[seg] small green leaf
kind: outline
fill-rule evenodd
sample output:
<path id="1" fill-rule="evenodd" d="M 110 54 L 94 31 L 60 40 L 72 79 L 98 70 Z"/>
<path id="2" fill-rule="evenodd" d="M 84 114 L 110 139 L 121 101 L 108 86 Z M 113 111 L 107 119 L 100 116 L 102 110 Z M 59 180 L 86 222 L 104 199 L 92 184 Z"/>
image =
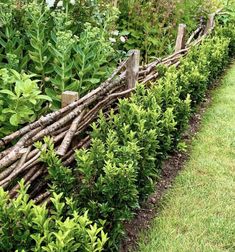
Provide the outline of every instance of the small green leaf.
<path id="1" fill-rule="evenodd" d="M 15 114 L 10 117 L 10 121 L 11 125 L 16 126 L 18 126 L 19 122 L 19 119 L 17 114 Z"/>

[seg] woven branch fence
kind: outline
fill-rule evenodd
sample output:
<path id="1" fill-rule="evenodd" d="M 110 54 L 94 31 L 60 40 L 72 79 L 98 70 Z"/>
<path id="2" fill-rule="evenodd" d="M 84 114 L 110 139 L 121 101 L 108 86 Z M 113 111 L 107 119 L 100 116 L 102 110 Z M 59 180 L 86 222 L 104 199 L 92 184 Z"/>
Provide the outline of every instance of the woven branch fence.
<path id="1" fill-rule="evenodd" d="M 173 65 L 178 66 L 181 58 L 185 56 L 192 47 L 201 43 L 205 37 L 207 37 L 215 27 L 215 17 L 220 11 L 210 14 L 206 25 L 201 23 L 197 29 L 192 33 L 187 42 L 185 41 L 186 27 L 183 23 L 179 25 L 175 49 L 175 52 L 171 55 L 162 59 L 158 59 L 145 66 L 140 66 L 140 52 L 137 50 L 130 51 L 128 59 L 122 62 L 108 79 L 97 88 L 93 90 L 83 97 L 54 112 L 40 118 L 36 121 L 7 136 L 0 140 L 0 147 L 2 150 L 0 153 L 0 186 L 9 191 L 11 197 L 16 197 L 19 188 L 18 181 L 23 178 L 26 184 L 33 184 L 29 191 L 30 197 L 38 203 L 48 201 L 50 194 L 47 190 L 47 182 L 45 178 L 47 173 L 47 168 L 40 160 L 40 150 L 34 147 L 35 142 L 42 140 L 46 136 L 50 136 L 54 143 L 56 152 L 61 158 L 64 166 L 71 166 L 75 159 L 75 150 L 82 148 L 88 148 L 91 140 L 87 132 L 91 123 L 95 121 L 101 109 L 108 117 L 109 111 L 112 108 L 117 109 L 117 103 L 118 99 L 130 96 L 131 93 L 135 91 L 136 83 L 148 86 L 158 78 L 157 66 L 162 64 L 168 67 Z M 15 144 L 12 147 L 13 140 Z M 67 98 L 67 94 L 63 97 Z"/>

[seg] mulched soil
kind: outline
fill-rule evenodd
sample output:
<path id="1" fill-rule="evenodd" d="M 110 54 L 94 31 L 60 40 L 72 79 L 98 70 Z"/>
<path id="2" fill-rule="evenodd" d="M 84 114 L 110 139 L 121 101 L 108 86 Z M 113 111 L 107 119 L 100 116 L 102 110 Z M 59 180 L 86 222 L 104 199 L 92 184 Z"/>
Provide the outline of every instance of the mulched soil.
<path id="1" fill-rule="evenodd" d="M 137 249 L 137 245 L 138 237 L 141 231 L 149 229 L 151 225 L 151 221 L 161 212 L 162 201 L 161 200 L 165 194 L 167 190 L 171 187 L 173 182 L 179 171 L 183 169 L 185 163 L 190 155 L 191 150 L 191 144 L 193 139 L 197 133 L 200 128 L 200 124 L 202 116 L 205 111 L 211 103 L 211 91 L 217 87 L 220 82 L 219 79 L 208 92 L 205 99 L 200 106 L 197 111 L 192 117 L 190 121 L 188 131 L 184 134 L 183 139 L 187 145 L 187 152 L 176 152 L 171 155 L 168 160 L 164 161 L 161 177 L 157 183 L 155 192 L 151 195 L 147 201 L 141 206 L 141 209 L 136 212 L 136 216 L 131 222 L 125 223 L 126 237 L 122 242 L 120 252 L 124 252 L 133 251 Z"/>

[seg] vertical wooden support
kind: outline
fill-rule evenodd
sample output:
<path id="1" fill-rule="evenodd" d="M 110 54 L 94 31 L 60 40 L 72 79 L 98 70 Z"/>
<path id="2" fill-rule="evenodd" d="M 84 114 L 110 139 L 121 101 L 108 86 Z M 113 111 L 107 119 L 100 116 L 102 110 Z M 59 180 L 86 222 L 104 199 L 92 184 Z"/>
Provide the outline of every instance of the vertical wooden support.
<path id="1" fill-rule="evenodd" d="M 185 48 L 185 43 L 186 45 L 185 41 L 186 33 L 186 25 L 184 24 L 179 24 L 177 37 L 176 41 L 175 50 L 175 52 L 181 51 L 180 50 Z"/>
<path id="2" fill-rule="evenodd" d="M 213 28 L 215 24 L 215 13 L 211 14 L 209 14 L 208 17 L 208 19 L 204 33 L 205 34 L 207 34 L 212 28 L 213 30 Z"/>
<path id="3" fill-rule="evenodd" d="M 130 89 L 135 88 L 137 80 L 138 80 L 139 69 L 140 59 L 140 51 L 138 50 L 132 50 L 129 52 L 131 55 L 128 61 L 127 62 L 126 72 L 127 80 L 127 88 Z"/>
<path id="4" fill-rule="evenodd" d="M 66 91 L 62 93 L 61 100 L 61 106 L 62 108 L 65 107 L 71 103 L 78 100 L 79 98 L 78 92 L 68 91 Z"/>
<path id="5" fill-rule="evenodd" d="M 113 0 L 113 5 L 116 9 L 118 6 L 118 0 Z"/>

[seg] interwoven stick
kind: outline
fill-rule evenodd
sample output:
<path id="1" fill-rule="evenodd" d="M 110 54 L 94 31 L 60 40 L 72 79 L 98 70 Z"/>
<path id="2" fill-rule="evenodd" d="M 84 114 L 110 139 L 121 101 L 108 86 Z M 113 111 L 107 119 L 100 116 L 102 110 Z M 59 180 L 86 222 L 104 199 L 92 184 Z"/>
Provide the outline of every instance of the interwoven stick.
<path id="1" fill-rule="evenodd" d="M 48 191 L 45 192 L 41 194 L 35 198 L 34 197 L 34 202 L 37 204 L 39 204 L 44 200 L 50 196 L 50 192 Z"/>
<path id="2" fill-rule="evenodd" d="M 59 117 L 65 113 L 69 111 L 70 111 L 83 103 L 87 100 L 91 99 L 91 97 L 95 96 L 99 96 L 104 94 L 106 93 L 115 86 L 116 86 L 122 83 L 121 82 L 125 77 L 125 73 L 122 73 L 120 76 L 116 77 L 116 80 L 112 82 L 114 78 L 126 64 L 126 61 L 120 64 L 120 65 L 108 79 L 97 88 L 92 91 L 80 99 L 57 111 L 47 114 L 49 115 L 43 116 L 38 120 L 32 123 L 31 123 L 17 131 L 1 139 L 0 144 L 0 148 L 4 147 L 5 145 L 9 143 L 13 140 L 24 135 L 38 127 L 44 127 L 52 123 Z"/>
<path id="3" fill-rule="evenodd" d="M 70 165 L 74 160 L 74 150 L 79 144 L 68 151 L 69 145 L 74 146 L 78 138 L 84 138 L 81 142 L 81 146 L 87 148 L 90 144 L 90 138 L 85 131 L 96 118 L 100 109 L 110 109 L 110 106 L 116 108 L 116 100 L 132 92 L 134 90 L 119 91 L 125 87 L 125 81 L 126 71 L 120 72 L 126 65 L 128 59 L 120 64 L 120 65 L 108 79 L 97 88 L 86 95 L 77 101 L 72 103 L 66 107 L 41 118 L 37 121 L 26 126 L 20 130 L 4 138 L 0 142 L 0 148 L 6 145 L 14 139 L 20 138 L 14 147 L 9 148 L 0 153 L 0 177 L 0 181 L 4 186 L 8 186 L 13 178 L 20 176 L 28 177 L 28 181 L 34 181 L 38 176 L 42 176 L 43 172 L 38 170 L 41 163 L 38 157 L 39 151 L 35 149 L 27 153 L 28 148 L 31 148 L 35 141 L 40 140 L 45 136 L 52 136 L 55 144 L 55 149 L 61 154 L 64 165 Z M 159 64 L 164 64 L 167 66 L 173 65 L 178 66 L 180 63 L 180 58 L 186 55 L 191 47 L 201 43 L 215 27 L 211 27 L 210 32 L 200 37 L 200 32 L 198 28 L 190 38 L 192 41 L 199 33 L 199 37 L 193 42 L 189 43 L 188 47 L 162 59 L 158 59 L 146 66 L 140 68 L 139 76 L 139 80 L 143 85 L 151 81 L 155 81 L 158 77 L 156 66 Z M 22 170 L 16 167 L 22 160 L 24 161 L 21 166 Z M 36 160 L 32 155 L 33 151 L 36 155 Z M 87 112 L 82 112 L 86 109 L 91 109 Z M 41 201 L 47 201 L 48 197 Z M 119 72 L 120 76 L 116 76 Z M 65 148 L 61 148 L 64 144 Z M 84 137 L 84 132 L 86 137 Z M 39 175 L 34 175 L 34 173 Z"/>
<path id="4" fill-rule="evenodd" d="M 30 178 L 31 178 L 36 171 L 40 168 L 40 165 L 37 165 L 35 166 L 27 173 L 23 176 L 23 180 L 24 180 L 26 185 L 30 184 L 29 183 Z M 10 197 L 13 198 L 11 197 L 16 197 L 17 195 L 17 191 L 18 191 L 20 187 L 19 183 L 17 183 L 9 192 Z"/>
<path id="5" fill-rule="evenodd" d="M 84 114 L 85 114 L 85 110 L 83 110 L 79 116 L 73 120 L 73 121 L 62 142 L 60 146 L 57 151 L 57 154 L 61 156 L 65 155 L 71 143 L 73 137 L 77 130 L 79 124 L 83 118 Z"/>

